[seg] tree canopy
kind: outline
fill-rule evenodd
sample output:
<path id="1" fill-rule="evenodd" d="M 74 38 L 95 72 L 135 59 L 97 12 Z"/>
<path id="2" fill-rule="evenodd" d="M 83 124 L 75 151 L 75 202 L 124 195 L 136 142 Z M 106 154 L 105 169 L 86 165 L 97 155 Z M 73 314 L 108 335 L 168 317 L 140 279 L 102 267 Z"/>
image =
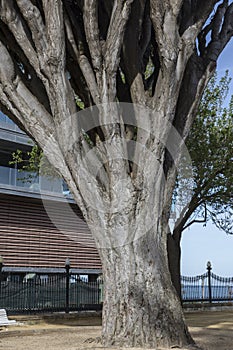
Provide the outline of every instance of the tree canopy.
<path id="1" fill-rule="evenodd" d="M 209 219 L 219 228 L 223 230 L 227 233 L 232 233 L 232 216 L 233 204 L 232 200 L 233 186 L 233 165 L 232 158 L 233 136 L 233 97 L 231 97 L 229 104 L 226 106 L 225 100 L 228 94 L 230 79 L 227 72 L 218 82 L 217 74 L 210 80 L 203 94 L 198 110 L 198 112 L 186 142 L 192 162 L 183 164 L 181 160 L 177 182 L 177 186 L 174 192 L 175 209 L 174 227 L 170 237 L 175 243 L 176 248 L 177 264 L 175 264 L 171 260 L 171 271 L 174 283 L 180 294 L 180 257 L 179 248 L 182 232 L 194 223 L 201 223 L 205 225 Z M 187 174 L 187 165 L 193 170 L 189 172 L 190 178 Z"/>
<path id="2" fill-rule="evenodd" d="M 178 203 L 180 200 L 180 213 L 177 213 L 177 220 L 174 226 L 181 225 L 182 230 L 188 227 L 194 222 L 205 222 L 210 219 L 220 228 L 225 230 L 228 233 L 232 233 L 231 228 L 232 220 L 230 220 L 231 212 L 233 205 L 232 199 L 233 183 L 232 147 L 233 145 L 233 95 L 227 107 L 223 105 L 228 94 L 230 79 L 228 73 L 217 82 L 217 74 L 212 78 L 208 84 L 203 94 L 196 118 L 192 126 L 189 137 L 186 142 L 192 162 L 188 165 L 192 167 L 192 175 L 190 178 L 181 176 L 187 174 L 186 169 L 181 170 L 178 179 L 178 188 L 180 185 L 180 190 L 176 189 Z M 191 201 L 187 200 L 187 196 L 189 198 L 191 193 Z M 174 200 L 177 200 L 175 194 Z M 182 161 L 180 166 L 182 169 Z M 223 214 L 226 214 L 225 218 Z"/>
<path id="3" fill-rule="evenodd" d="M 193 196 L 191 205 L 195 200 L 197 205 L 198 203 L 202 213 L 197 212 L 197 217 L 201 215 L 204 222 L 211 219 L 216 226 L 228 233 L 233 233 L 232 228 L 232 219 L 233 201 L 232 197 L 233 189 L 233 164 L 232 160 L 233 138 L 233 97 L 231 97 L 228 107 L 224 107 L 224 100 L 228 92 L 229 82 L 227 75 L 221 79 L 219 83 L 216 82 L 216 76 L 210 81 L 205 91 L 200 105 L 198 114 L 191 129 L 191 133 L 187 141 L 187 146 L 189 150 L 192 161 L 194 180 Z"/>

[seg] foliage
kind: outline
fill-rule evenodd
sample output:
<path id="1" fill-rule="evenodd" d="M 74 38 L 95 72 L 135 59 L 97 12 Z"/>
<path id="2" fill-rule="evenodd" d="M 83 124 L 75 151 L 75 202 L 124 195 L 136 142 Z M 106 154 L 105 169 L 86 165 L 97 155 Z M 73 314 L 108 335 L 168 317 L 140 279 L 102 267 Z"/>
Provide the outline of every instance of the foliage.
<path id="1" fill-rule="evenodd" d="M 16 164 L 20 172 L 24 172 L 24 178 L 19 179 L 25 182 L 30 182 L 39 175 L 44 175 L 52 179 L 56 178 L 58 175 L 56 171 L 50 164 L 47 159 L 44 155 L 42 149 L 36 144 L 34 144 L 30 151 L 24 152 L 20 149 L 18 149 L 12 153 L 12 160 L 8 164 Z"/>
<path id="2" fill-rule="evenodd" d="M 233 233 L 232 215 L 233 211 L 233 201 L 232 197 L 233 189 L 233 158 L 232 154 L 233 144 L 233 95 L 231 98 L 228 106 L 224 107 L 225 100 L 228 94 L 230 79 L 227 71 L 225 75 L 218 83 L 217 74 L 212 78 L 204 92 L 199 108 L 198 114 L 194 122 L 188 139 L 186 143 L 192 160 L 192 164 L 193 178 L 179 177 L 180 191 L 175 191 L 177 196 L 179 192 L 184 192 L 184 199 L 191 188 L 191 202 L 187 203 L 186 210 L 181 213 L 185 218 L 180 229 L 184 230 L 194 222 L 205 222 L 211 220 L 219 228 L 228 233 Z M 178 217 L 177 223 L 181 221 L 182 217 Z M 183 173 L 187 172 L 184 168 Z"/>
<path id="3" fill-rule="evenodd" d="M 9 164 L 17 164 L 20 168 L 22 171 L 33 172 L 37 174 L 38 174 L 40 166 L 40 164 L 43 154 L 39 146 L 38 145 L 34 145 L 30 151 L 26 152 L 26 156 L 25 154 L 22 150 L 18 149 L 14 152 L 12 154 L 12 161 L 9 162 Z"/>

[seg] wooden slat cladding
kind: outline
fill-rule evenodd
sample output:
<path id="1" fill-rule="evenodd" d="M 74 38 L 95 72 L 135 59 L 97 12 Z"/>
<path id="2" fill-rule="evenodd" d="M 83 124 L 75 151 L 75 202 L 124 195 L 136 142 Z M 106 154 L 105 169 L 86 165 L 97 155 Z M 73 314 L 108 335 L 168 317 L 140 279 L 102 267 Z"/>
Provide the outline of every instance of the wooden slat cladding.
<path id="1" fill-rule="evenodd" d="M 0 197 L 0 253 L 3 257 L 5 266 L 16 267 L 35 267 L 58 268 L 64 267 L 64 262 L 68 256 L 70 259 L 72 268 L 83 269 L 100 269 L 101 267 L 99 256 L 90 232 L 77 206 L 73 204 L 65 204 L 61 202 L 49 201 L 44 202 L 47 213 L 41 200 L 26 197 L 5 195 L 1 194 Z"/>

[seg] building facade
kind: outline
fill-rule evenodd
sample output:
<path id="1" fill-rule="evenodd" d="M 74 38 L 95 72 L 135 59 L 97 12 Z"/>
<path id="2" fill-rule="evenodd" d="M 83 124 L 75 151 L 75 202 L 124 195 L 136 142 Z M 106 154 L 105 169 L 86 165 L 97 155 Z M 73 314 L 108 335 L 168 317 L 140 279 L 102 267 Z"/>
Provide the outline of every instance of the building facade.
<path id="1" fill-rule="evenodd" d="M 3 272 L 16 274 L 35 273 L 63 272 L 66 259 L 69 258 L 71 271 L 94 278 L 101 272 L 101 265 L 99 257 L 94 241 L 78 207 L 74 202 L 63 180 L 59 178 L 53 179 L 22 172 L 17 165 L 9 163 L 12 158 L 12 153 L 18 149 L 26 153 L 30 150 L 33 144 L 26 134 L 21 131 L 7 116 L 0 112 L 0 238 L 0 254 L 3 259 Z"/>

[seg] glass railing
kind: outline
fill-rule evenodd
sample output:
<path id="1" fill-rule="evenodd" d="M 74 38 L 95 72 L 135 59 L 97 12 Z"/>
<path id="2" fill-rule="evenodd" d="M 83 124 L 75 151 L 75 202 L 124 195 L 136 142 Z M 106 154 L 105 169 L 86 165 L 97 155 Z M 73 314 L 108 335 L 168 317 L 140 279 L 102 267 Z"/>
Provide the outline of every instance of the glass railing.
<path id="1" fill-rule="evenodd" d="M 35 193 L 52 193 L 58 195 L 64 196 L 69 198 L 73 198 L 72 197 L 64 181 L 60 178 L 49 178 L 45 176 L 39 176 L 33 172 L 29 172 L 21 171 L 17 169 L 8 167 L 0 166 L 0 185 L 5 188 L 12 188 L 19 189 L 30 192 Z"/>
<path id="2" fill-rule="evenodd" d="M 23 133 L 13 121 L 2 112 L 0 110 L 0 126 L 3 126 L 4 128 L 12 130 Z"/>
<path id="3" fill-rule="evenodd" d="M 18 143 L 20 144 L 33 145 L 33 141 L 16 125 L 13 121 L 0 111 L 0 139 L 6 140 L 12 142 Z"/>
<path id="4" fill-rule="evenodd" d="M 71 199 L 73 198 L 65 182 L 60 178 L 50 178 L 43 176 L 38 176 L 31 172 L 24 172 L 17 169 L 8 167 L 0 166 L 0 184 L 2 188 L 5 187 L 19 189 L 30 192 L 37 193 L 45 192 L 63 196 L 67 198 Z M 18 127 L 13 121 L 2 112 L 0 110 L 0 138 L 6 140 L 29 145 L 33 143 L 27 135 L 22 131 Z"/>

